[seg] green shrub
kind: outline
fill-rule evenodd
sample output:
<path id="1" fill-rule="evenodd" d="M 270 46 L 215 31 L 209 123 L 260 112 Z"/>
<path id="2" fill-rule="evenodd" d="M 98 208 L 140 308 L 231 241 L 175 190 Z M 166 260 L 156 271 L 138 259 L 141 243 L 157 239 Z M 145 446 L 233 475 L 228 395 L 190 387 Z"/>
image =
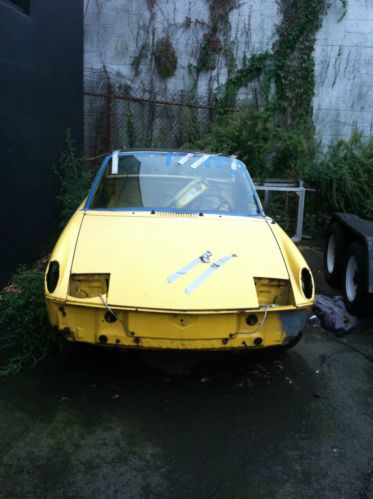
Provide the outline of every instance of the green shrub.
<path id="1" fill-rule="evenodd" d="M 61 151 L 58 165 L 55 170 L 60 182 L 59 194 L 56 197 L 60 228 L 63 228 L 74 212 L 82 202 L 88 192 L 90 184 L 92 173 L 89 168 L 84 165 L 84 161 L 80 158 L 77 155 L 73 139 L 72 139 L 70 130 L 68 129 L 65 135 L 65 148 Z"/>
<path id="2" fill-rule="evenodd" d="M 58 337 L 49 325 L 44 296 L 44 263 L 39 263 L 30 267 L 20 267 L 11 280 L 11 284 L 0 292 L 0 376 L 18 373 L 24 366 L 32 366 L 45 357 L 52 347 L 58 343 Z M 59 164 L 55 171 L 60 181 L 60 189 L 57 198 L 57 204 L 59 212 L 59 223 L 62 228 L 87 194 L 91 178 L 91 172 L 77 156 L 73 141 L 69 129 L 65 138 L 65 149 L 61 152 Z"/>
<path id="3" fill-rule="evenodd" d="M 373 137 L 366 142 L 360 132 L 354 132 L 348 141 L 340 140 L 330 146 L 324 158 L 310 166 L 306 173 L 306 177 L 310 183 L 319 190 L 322 197 L 326 202 L 326 208 L 330 211 L 340 211 L 353 212 L 363 217 L 373 219 L 373 197 L 372 193 L 373 173 Z"/>
<path id="4" fill-rule="evenodd" d="M 214 122 L 211 130 L 206 136 L 192 144 L 188 144 L 184 146 L 220 153 L 237 155 L 248 167 L 252 176 L 262 179 L 270 177 L 288 177 L 295 178 L 302 176 L 308 164 L 312 160 L 315 149 L 313 142 L 313 127 L 294 127 L 278 124 L 274 121 L 272 111 L 256 111 L 248 109 L 240 112 L 228 114 Z"/>
<path id="5" fill-rule="evenodd" d="M 33 268 L 20 267 L 11 280 L 11 284 L 0 292 L 0 333 L 1 337 L 0 348 L 0 376 L 18 373 L 24 366 L 34 366 L 37 362 L 45 357 L 56 340 L 57 335 L 52 330 L 49 325 L 44 297 L 44 268 L 34 266 Z"/>

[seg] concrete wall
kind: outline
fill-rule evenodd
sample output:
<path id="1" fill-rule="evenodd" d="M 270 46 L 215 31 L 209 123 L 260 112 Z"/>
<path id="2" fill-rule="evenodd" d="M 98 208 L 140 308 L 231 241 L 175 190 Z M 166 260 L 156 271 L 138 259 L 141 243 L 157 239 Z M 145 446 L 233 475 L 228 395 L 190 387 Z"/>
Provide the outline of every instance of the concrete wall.
<path id="1" fill-rule="evenodd" d="M 153 2 L 143 0 L 85 0 L 86 11 L 84 20 L 85 38 L 84 64 L 86 69 L 101 69 L 105 65 L 110 72 L 116 73 L 128 83 L 134 86 L 148 88 L 151 84 L 156 89 L 186 90 L 195 82 L 194 73 L 188 68 L 196 63 L 203 34 L 208 30 L 209 16 L 208 2 L 204 0 L 155 0 L 154 10 L 147 6 Z M 233 44 L 233 49 L 236 60 L 241 66 L 243 56 L 269 49 L 274 39 L 274 25 L 278 21 L 276 0 L 253 0 L 238 2 L 238 8 L 231 11 L 229 18 L 232 28 L 227 37 Z M 155 72 L 152 51 L 155 41 L 167 34 L 170 36 L 177 53 L 178 64 L 175 76 L 166 80 L 159 78 Z M 207 93 L 213 88 L 225 82 L 227 73 L 224 55 L 218 55 L 216 71 L 200 73 L 196 91 L 201 94 Z M 142 61 L 137 75 L 131 63 L 138 54 L 144 45 Z M 187 28 L 187 20 L 192 22 Z"/>
<path id="2" fill-rule="evenodd" d="M 318 34 L 315 50 L 316 76 L 316 93 L 314 101 L 314 117 L 319 137 L 327 144 L 339 138 L 349 138 L 354 127 L 358 127 L 366 136 L 372 135 L 373 117 L 373 2 L 369 0 L 349 0 L 346 15 L 340 20 L 343 10 L 338 2 L 334 2 L 324 20 L 323 25 Z"/>
<path id="3" fill-rule="evenodd" d="M 4 284 L 17 265 L 36 258 L 50 247 L 52 232 L 56 218 L 55 205 L 56 183 L 52 165 L 57 163 L 60 151 L 63 147 L 65 130 L 70 127 L 79 147 L 82 143 L 83 107 L 82 91 L 83 35 L 83 9 L 82 0 L 63 2 L 59 0 L 30 0 L 30 14 L 26 14 L 6 0 L 0 0 L 0 211 L 0 285 Z"/>
<path id="4" fill-rule="evenodd" d="M 84 62 L 86 70 L 106 68 L 136 89 L 148 89 L 151 85 L 157 92 L 164 89 L 183 90 L 190 88 L 195 82 L 195 76 L 189 67 L 197 62 L 199 47 L 209 19 L 208 0 L 183 1 L 178 0 L 85 0 L 85 27 Z M 332 0 L 317 37 L 315 52 L 316 82 L 314 105 L 314 115 L 317 132 L 325 145 L 339 137 L 347 138 L 356 125 L 367 136 L 371 133 L 373 117 L 373 86 L 371 77 L 373 70 L 373 0 L 349 0 L 346 15 L 339 0 Z M 275 37 L 275 27 L 280 21 L 276 0 L 247 0 L 238 3 L 239 7 L 230 13 L 231 32 L 227 38 L 232 42 L 237 63 L 241 65 L 243 56 L 269 49 Z M 151 55 L 155 40 L 168 33 L 175 46 L 178 58 L 178 66 L 175 76 L 166 80 L 160 79 L 155 72 L 153 59 Z M 201 73 L 197 82 L 197 93 L 206 94 L 224 82 L 228 73 L 224 56 L 220 53 L 215 71 Z M 142 61 L 137 75 L 131 63 L 144 45 Z M 187 27 L 186 19 L 191 19 L 191 26 Z"/>

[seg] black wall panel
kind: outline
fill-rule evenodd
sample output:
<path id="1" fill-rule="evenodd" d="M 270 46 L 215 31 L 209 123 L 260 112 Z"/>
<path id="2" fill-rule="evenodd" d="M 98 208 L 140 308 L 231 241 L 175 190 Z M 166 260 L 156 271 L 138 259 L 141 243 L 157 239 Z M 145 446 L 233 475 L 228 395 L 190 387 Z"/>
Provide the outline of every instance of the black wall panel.
<path id="1" fill-rule="evenodd" d="M 4 284 L 17 265 L 32 260 L 48 249 L 53 236 L 56 217 L 55 208 L 56 180 L 52 168 L 57 162 L 60 151 L 63 147 L 65 129 L 70 128 L 80 150 L 82 150 L 83 130 L 83 0 L 30 0 L 29 15 L 9 0 L 0 0 L 0 286 Z"/>

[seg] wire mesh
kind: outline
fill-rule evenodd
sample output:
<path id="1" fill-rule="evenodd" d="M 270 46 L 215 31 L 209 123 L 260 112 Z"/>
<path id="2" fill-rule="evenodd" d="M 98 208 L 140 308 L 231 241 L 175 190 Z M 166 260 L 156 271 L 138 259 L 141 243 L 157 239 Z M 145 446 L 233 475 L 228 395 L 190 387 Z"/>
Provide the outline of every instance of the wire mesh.
<path id="1" fill-rule="evenodd" d="M 164 90 L 156 93 L 146 89 L 139 89 L 135 90 L 128 85 L 118 81 L 106 73 L 102 72 L 91 72 L 85 75 L 84 89 L 85 147 L 86 156 L 93 156 L 108 151 L 128 147 L 180 148 L 184 144 L 192 143 L 209 130 L 214 119 L 216 110 L 208 95 L 191 95 L 185 92 Z"/>

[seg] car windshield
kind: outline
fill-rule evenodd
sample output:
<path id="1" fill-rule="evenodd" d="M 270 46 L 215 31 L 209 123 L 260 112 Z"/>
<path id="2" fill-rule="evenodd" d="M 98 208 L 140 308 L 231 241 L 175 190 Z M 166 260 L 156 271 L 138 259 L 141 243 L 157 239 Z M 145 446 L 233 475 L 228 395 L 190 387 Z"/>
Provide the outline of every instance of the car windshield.
<path id="1" fill-rule="evenodd" d="M 106 210 L 138 210 L 171 211 L 194 213 L 212 213 L 247 216 L 257 215 L 262 212 L 250 177 L 244 164 L 235 158 L 201 153 L 169 152 L 129 152 L 125 153 L 113 154 L 102 168 L 88 198 L 87 208 Z"/>

